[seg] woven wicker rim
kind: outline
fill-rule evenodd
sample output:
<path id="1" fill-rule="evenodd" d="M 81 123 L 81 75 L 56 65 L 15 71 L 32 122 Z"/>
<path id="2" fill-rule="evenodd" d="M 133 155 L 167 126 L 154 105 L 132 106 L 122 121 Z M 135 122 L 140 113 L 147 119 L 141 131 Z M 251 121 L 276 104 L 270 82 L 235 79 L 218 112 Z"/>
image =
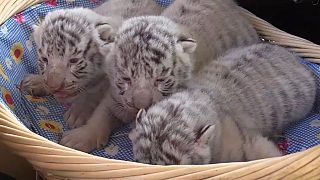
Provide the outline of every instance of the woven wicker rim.
<path id="1" fill-rule="evenodd" d="M 20 123 L 17 119 L 4 104 L 0 104 L 0 140 L 9 147 L 16 153 L 25 158 L 38 170 L 47 177 L 51 179 L 121 179 L 166 179 L 170 178 L 181 179 L 267 179 L 318 179 L 320 175 L 320 145 L 305 151 L 280 157 L 247 162 L 243 162 L 219 164 L 195 166 L 157 166 L 117 160 L 108 159 L 95 156 L 65 147 L 50 141 L 32 132 Z M 320 63 L 320 46 L 301 38 L 287 33 L 276 28 L 267 22 L 257 17 L 246 10 L 242 9 L 243 14 L 252 22 L 261 37 L 271 41 L 276 44 L 284 46 L 310 61 L 316 63 Z M 44 0 L 4 0 L 0 2 L 0 24 L 13 15 L 22 10 Z"/>

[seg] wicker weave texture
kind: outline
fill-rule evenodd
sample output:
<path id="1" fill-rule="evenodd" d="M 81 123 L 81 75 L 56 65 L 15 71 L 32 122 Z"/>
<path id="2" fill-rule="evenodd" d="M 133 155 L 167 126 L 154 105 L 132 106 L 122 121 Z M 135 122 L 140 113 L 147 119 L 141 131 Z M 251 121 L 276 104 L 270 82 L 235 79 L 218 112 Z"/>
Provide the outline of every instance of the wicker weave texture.
<path id="1" fill-rule="evenodd" d="M 45 0 L 0 0 L 0 25 L 4 23 L 7 19 L 19 12 L 20 12 L 28 7 L 43 1 Z"/>
<path id="2" fill-rule="evenodd" d="M 130 162 L 109 159 L 98 157 L 71 149 L 52 142 L 32 132 L 21 124 L 9 110 L 2 104 L 0 104 L 0 140 L 12 149 L 12 150 L 32 163 L 35 168 L 50 179 L 137 179 L 166 179 L 170 178 L 181 179 L 281 179 L 320 179 L 320 146 L 315 147 L 302 152 L 281 157 L 247 162 L 232 163 L 208 165 L 194 166 L 155 166 Z M 247 11 L 243 9 L 243 14 L 247 16 L 261 36 L 266 39 L 270 40 L 274 43 L 287 47 L 293 51 L 313 62 L 320 63 L 320 46 L 301 38 L 289 34 L 278 29 Z M 41 2 L 41 0 L 2 0 L 0 3 L 0 25 L 9 17 L 34 4 Z"/>

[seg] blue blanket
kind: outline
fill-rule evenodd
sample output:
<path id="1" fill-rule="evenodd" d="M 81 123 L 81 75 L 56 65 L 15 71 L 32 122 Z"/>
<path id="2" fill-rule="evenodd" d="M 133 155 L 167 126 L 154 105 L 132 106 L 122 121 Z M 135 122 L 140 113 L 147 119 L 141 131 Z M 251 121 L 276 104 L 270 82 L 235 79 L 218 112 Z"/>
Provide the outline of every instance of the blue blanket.
<path id="1" fill-rule="evenodd" d="M 60 104 L 51 96 L 41 98 L 37 98 L 20 92 L 17 86 L 27 73 L 37 73 L 36 65 L 37 61 L 37 56 L 35 44 L 31 35 L 32 31 L 32 25 L 38 23 L 48 12 L 56 9 L 78 7 L 85 7 L 92 8 L 104 2 L 100 0 L 50 0 L 34 6 L 12 17 L 0 26 L 0 86 L 1 96 L 0 101 L 8 106 L 8 107 L 20 120 L 23 124 L 34 132 L 54 142 L 59 142 L 63 131 L 68 130 L 62 116 L 65 111 L 65 107 Z M 297 152 L 316 145 L 320 143 L 320 120 L 319 107 L 317 104 L 314 112 L 306 119 L 299 122 L 285 131 L 284 137 L 279 146 L 284 152 L 289 153 Z M 130 125 L 115 130 L 112 135 L 110 141 L 106 147 L 93 151 L 92 154 L 109 158 L 133 161 L 132 146 L 127 134 L 130 130 Z M 320 66 L 316 64 L 306 62 L 319 78 L 320 74 Z M 157 0 L 158 4 L 164 6 L 168 5 L 174 0 Z"/>

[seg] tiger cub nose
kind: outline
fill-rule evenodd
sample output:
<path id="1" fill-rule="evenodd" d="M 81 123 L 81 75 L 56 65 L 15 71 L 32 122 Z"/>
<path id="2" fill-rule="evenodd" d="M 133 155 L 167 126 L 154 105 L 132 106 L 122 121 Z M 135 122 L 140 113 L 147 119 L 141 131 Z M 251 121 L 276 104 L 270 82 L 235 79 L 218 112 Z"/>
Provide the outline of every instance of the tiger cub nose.
<path id="1" fill-rule="evenodd" d="M 50 71 L 48 74 L 46 81 L 47 86 L 52 90 L 54 91 L 59 89 L 63 86 L 64 80 L 64 75 L 58 71 Z"/>
<path id="2" fill-rule="evenodd" d="M 133 103 L 135 107 L 135 108 L 140 109 L 144 109 L 149 107 L 150 106 L 151 106 L 153 98 L 152 96 L 152 92 L 150 90 L 144 89 L 140 89 L 133 92 Z"/>

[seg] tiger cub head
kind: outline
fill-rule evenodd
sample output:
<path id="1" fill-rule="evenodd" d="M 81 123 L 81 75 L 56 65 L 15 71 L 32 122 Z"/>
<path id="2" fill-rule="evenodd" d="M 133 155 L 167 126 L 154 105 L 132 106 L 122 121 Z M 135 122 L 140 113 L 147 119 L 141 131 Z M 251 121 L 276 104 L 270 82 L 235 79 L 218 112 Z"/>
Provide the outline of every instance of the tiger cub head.
<path id="1" fill-rule="evenodd" d="M 177 93 L 153 105 L 146 111 L 142 109 L 137 114 L 135 126 L 128 136 L 132 142 L 134 158 L 137 162 L 148 164 L 161 165 L 186 165 L 190 164 L 197 165 L 206 164 L 210 163 L 212 156 L 212 149 L 215 147 L 211 145 L 217 133 L 215 124 L 208 124 L 201 121 L 196 121 L 197 125 L 194 125 L 195 121 L 194 116 L 190 115 L 190 104 L 192 103 L 181 101 L 177 101 L 177 98 L 191 97 L 186 92 Z"/>
<path id="2" fill-rule="evenodd" d="M 115 28 L 117 23 L 115 19 L 101 16 L 88 9 L 82 8 L 77 8 L 73 9 L 57 10 L 47 14 L 45 18 L 40 24 L 33 27 L 34 31 L 33 35 L 37 48 L 39 58 L 38 62 L 39 68 L 39 72 L 43 75 L 44 81 L 50 90 L 56 97 L 61 99 L 71 97 L 88 88 L 96 80 L 105 75 L 104 69 L 105 63 L 104 55 L 106 53 L 104 48 L 110 44 L 113 40 L 109 38 Z"/>
<path id="3" fill-rule="evenodd" d="M 111 48 L 109 55 L 112 78 L 111 84 L 119 101 L 121 102 L 123 107 L 136 110 L 149 107 L 152 104 L 175 92 L 190 78 L 192 67 L 191 56 L 195 50 L 197 45 L 196 41 L 188 36 L 178 25 L 167 18 L 160 16 L 143 16 L 129 19 L 123 22 L 116 34 L 113 42 Z"/>

